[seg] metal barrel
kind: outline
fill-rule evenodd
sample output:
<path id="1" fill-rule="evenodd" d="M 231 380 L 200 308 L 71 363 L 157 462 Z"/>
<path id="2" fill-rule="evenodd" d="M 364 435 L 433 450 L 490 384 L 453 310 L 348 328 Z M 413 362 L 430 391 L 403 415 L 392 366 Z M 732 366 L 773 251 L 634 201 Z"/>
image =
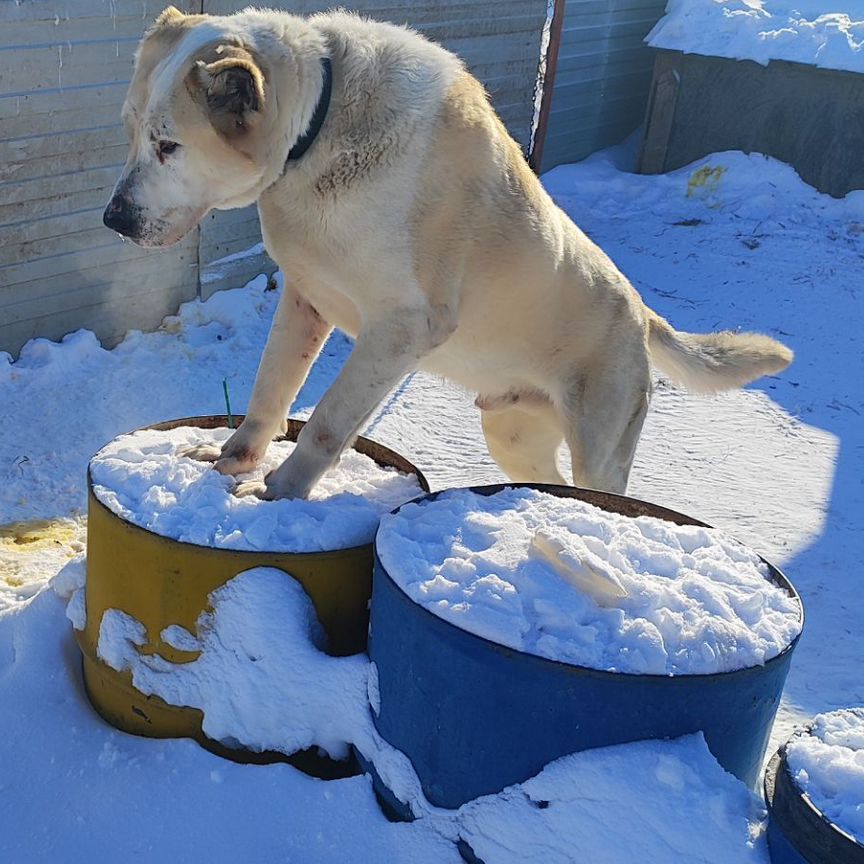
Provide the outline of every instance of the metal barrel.
<path id="1" fill-rule="evenodd" d="M 297 554 L 219 549 L 173 540 L 127 522 L 96 499 L 88 471 L 88 495 L 86 627 L 75 633 L 82 653 L 85 685 L 90 701 L 107 722 L 130 733 L 154 737 L 193 737 L 212 749 L 220 747 L 203 736 L 200 710 L 170 705 L 155 696 L 147 697 L 133 687 L 130 672 L 118 672 L 98 659 L 97 648 L 102 617 L 107 609 L 120 609 L 145 625 L 148 641 L 140 651 L 158 654 L 172 663 L 193 662 L 199 654 L 176 649 L 162 640 L 161 632 L 170 625 L 179 625 L 193 632 L 199 615 L 209 608 L 208 595 L 242 571 L 261 566 L 278 568 L 301 584 L 313 603 L 327 639 L 327 652 L 341 657 L 366 650 L 373 556 L 371 543 L 338 551 Z M 417 476 L 423 490 L 429 486 L 422 473 L 400 455 L 368 439 L 358 438 L 353 448 L 383 464 Z M 190 425 L 209 429 L 228 425 L 224 416 L 182 418 L 146 428 L 164 430 Z M 295 441 L 304 422 L 289 419 L 286 439 Z"/>
<path id="2" fill-rule="evenodd" d="M 454 809 L 473 799 L 530 779 L 552 760 L 577 751 L 647 739 L 667 739 L 701 731 L 719 764 L 751 786 L 755 786 L 797 638 L 782 653 L 761 666 L 711 675 L 664 676 L 627 674 L 593 670 L 523 653 L 462 630 L 414 603 L 392 579 L 376 552 L 368 654 L 377 667 L 381 711 L 373 717 L 381 737 L 410 757 L 430 803 Z M 486 496 L 516 486 L 586 501 L 608 511 L 632 516 L 649 515 L 680 524 L 705 524 L 656 505 L 601 492 L 540 484 L 474 487 L 472 491 Z M 769 564 L 771 579 L 797 599 L 797 593 L 782 573 Z M 388 798 L 378 779 L 380 796 Z"/>
<path id="3" fill-rule="evenodd" d="M 771 759 L 765 771 L 764 791 L 769 817 L 767 837 L 772 864 L 864 864 L 864 848 L 817 809 L 806 794 L 797 785 L 789 770 L 785 744 Z"/>

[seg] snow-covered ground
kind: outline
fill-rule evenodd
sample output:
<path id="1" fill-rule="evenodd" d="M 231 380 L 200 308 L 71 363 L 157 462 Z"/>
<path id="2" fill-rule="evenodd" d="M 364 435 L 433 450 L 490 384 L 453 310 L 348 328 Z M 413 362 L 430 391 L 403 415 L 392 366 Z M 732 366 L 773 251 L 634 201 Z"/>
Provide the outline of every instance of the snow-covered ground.
<path id="1" fill-rule="evenodd" d="M 652 47 L 733 59 L 752 60 L 764 65 L 773 60 L 783 60 L 833 69 L 864 73 L 864 0 L 693 0 L 668 0 L 665 15 L 645 38 Z"/>
<path id="2" fill-rule="evenodd" d="M 245 288 L 186 306 L 156 334 L 133 333 L 113 351 L 104 351 L 90 333 L 73 334 L 60 344 L 35 340 L 14 364 L 0 357 L 0 399 L 8 424 L 0 446 L 0 523 L 28 522 L 0 533 L 0 861 L 18 863 L 125 859 L 188 862 L 457 862 L 458 854 L 433 817 L 396 825 L 382 818 L 365 777 L 326 782 L 310 779 L 287 765 L 242 766 L 220 760 L 189 741 L 153 741 L 120 734 L 93 715 L 81 688 L 78 657 L 65 611 L 84 539 L 85 469 L 88 458 L 118 433 L 172 417 L 222 411 L 222 379 L 228 377 L 235 411 L 245 407 L 276 298 L 262 277 Z M 772 740 L 786 739 L 795 723 L 822 711 L 864 702 L 860 624 L 864 617 L 864 593 L 860 589 L 864 456 L 861 334 L 864 330 L 864 192 L 836 201 L 805 186 L 789 167 L 756 155 L 718 154 L 671 175 L 643 177 L 619 169 L 631 156 L 622 148 L 546 174 L 545 184 L 574 219 L 611 254 L 651 306 L 682 329 L 757 328 L 783 339 L 798 355 L 789 371 L 738 393 L 694 397 L 659 380 L 636 462 L 629 492 L 722 527 L 783 568 L 802 593 L 807 619 Z M 489 863 L 584 860 L 599 862 L 767 862 L 764 840 L 758 833 L 752 801 L 740 785 L 722 773 L 696 737 L 682 742 L 637 744 L 560 759 L 535 779 L 462 812 L 459 830 Z M 366 433 L 400 451 L 421 467 L 435 488 L 503 479 L 484 450 L 473 396 L 428 375 L 413 375 L 393 392 L 373 418 Z M 330 340 L 294 408 L 301 413 L 314 405 L 351 347 L 339 334 Z M 45 585 L 66 563 L 68 567 L 52 587 Z"/>

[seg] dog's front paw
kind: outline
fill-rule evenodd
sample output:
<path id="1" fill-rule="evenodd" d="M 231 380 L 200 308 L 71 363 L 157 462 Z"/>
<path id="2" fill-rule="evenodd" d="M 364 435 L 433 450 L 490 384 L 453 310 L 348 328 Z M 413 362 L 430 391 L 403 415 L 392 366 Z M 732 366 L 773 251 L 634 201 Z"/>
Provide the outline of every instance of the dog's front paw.
<path id="1" fill-rule="evenodd" d="M 235 476 L 253 471 L 261 457 L 250 451 L 238 451 L 240 452 L 229 454 L 224 453 L 215 463 L 213 467 L 221 474 Z"/>
<path id="2" fill-rule="evenodd" d="M 284 466 L 267 474 L 264 480 L 253 480 L 240 482 L 234 487 L 233 494 L 239 497 L 255 496 L 260 499 L 269 501 L 283 499 L 305 499 L 311 490 L 312 484 L 301 484 L 285 475 Z"/>
<path id="3" fill-rule="evenodd" d="M 245 429 L 242 425 L 223 445 L 207 442 L 179 449 L 177 455 L 201 461 L 214 463 L 213 467 L 220 473 L 234 476 L 252 471 L 257 466 L 265 451 L 267 442 L 260 444 L 256 441 L 255 428 L 251 426 Z"/>
<path id="4" fill-rule="evenodd" d="M 251 480 L 238 483 L 233 490 L 233 494 L 237 497 L 256 497 L 262 500 L 273 500 L 273 496 L 269 494 L 267 485 L 263 480 Z"/>
<path id="5" fill-rule="evenodd" d="M 178 457 L 183 457 L 190 458 L 197 461 L 210 462 L 216 462 L 220 457 L 222 453 L 222 446 L 214 443 L 203 443 L 180 448 L 177 452 Z"/>

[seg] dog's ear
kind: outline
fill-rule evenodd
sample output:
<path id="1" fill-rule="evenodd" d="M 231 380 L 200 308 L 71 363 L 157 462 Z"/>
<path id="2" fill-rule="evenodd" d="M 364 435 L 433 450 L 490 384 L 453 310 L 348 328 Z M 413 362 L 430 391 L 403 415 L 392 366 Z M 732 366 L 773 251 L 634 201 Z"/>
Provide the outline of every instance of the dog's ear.
<path id="1" fill-rule="evenodd" d="M 261 71 L 251 57 L 229 56 L 210 63 L 198 60 L 192 72 L 192 86 L 199 88 L 199 95 L 203 100 L 214 127 L 228 137 L 244 135 L 255 127 L 263 107 L 265 96 L 264 78 Z"/>
<path id="2" fill-rule="evenodd" d="M 156 19 L 153 26 L 156 28 L 172 26 L 181 23 L 186 16 L 174 6 L 167 6 L 159 15 Z"/>

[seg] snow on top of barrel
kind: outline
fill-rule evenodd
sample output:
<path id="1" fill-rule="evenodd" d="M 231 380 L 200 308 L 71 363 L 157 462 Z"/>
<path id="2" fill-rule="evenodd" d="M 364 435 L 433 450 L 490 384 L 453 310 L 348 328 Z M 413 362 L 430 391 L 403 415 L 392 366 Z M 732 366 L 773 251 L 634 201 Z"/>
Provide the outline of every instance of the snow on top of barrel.
<path id="1" fill-rule="evenodd" d="M 864 708 L 853 708 L 817 715 L 809 728 L 792 737 L 787 746 L 787 764 L 798 787 L 805 792 L 815 806 L 832 822 L 864 846 Z"/>
<path id="2" fill-rule="evenodd" d="M 864 73 L 864 0 L 844 0 L 833 4 L 818 0 L 669 0 L 665 15 L 646 37 L 646 42 L 653 47 L 711 56 L 753 61 L 765 65 L 772 60 L 783 60 L 825 68 Z"/>
<path id="3" fill-rule="evenodd" d="M 462 629 L 520 651 L 594 669 L 639 674 L 710 674 L 761 665 L 784 650 L 801 631 L 800 603 L 768 579 L 768 569 L 755 553 L 717 530 L 673 523 L 650 517 L 630 518 L 607 512 L 581 501 L 561 498 L 528 489 L 508 489 L 488 497 L 463 489 L 444 493 L 434 500 L 406 505 L 396 515 L 383 517 L 377 540 L 378 553 L 389 574 L 415 602 Z"/>
<path id="4" fill-rule="evenodd" d="M 236 481 L 213 470 L 210 464 L 177 455 L 184 447 L 207 442 L 224 442 L 232 430 L 182 427 L 169 431 L 143 430 L 116 438 L 93 458 L 90 467 L 95 496 L 121 518 L 163 536 L 198 545 L 240 550 L 297 553 L 337 550 L 370 543 L 382 514 L 423 492 L 416 477 L 377 464 L 374 460 L 354 450 L 347 450 L 339 462 L 317 483 L 308 500 L 290 499 L 263 501 L 255 497 L 237 497 L 231 493 Z M 246 478 L 259 479 L 279 465 L 295 449 L 293 442 L 272 441 L 259 468 Z"/>

